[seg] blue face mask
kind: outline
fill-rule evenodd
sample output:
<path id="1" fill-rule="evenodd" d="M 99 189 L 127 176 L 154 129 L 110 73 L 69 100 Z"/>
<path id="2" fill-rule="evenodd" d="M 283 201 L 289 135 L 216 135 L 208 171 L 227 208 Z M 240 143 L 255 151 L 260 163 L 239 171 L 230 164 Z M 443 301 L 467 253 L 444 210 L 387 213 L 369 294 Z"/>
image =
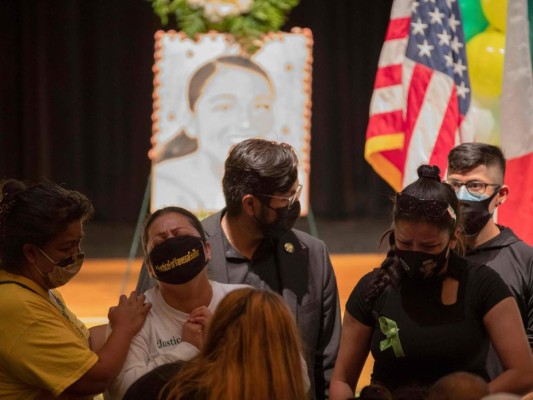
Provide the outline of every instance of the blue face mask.
<path id="1" fill-rule="evenodd" d="M 457 193 L 456 191 L 457 198 L 462 201 L 481 201 L 486 199 L 490 197 L 485 193 L 481 194 L 472 194 L 465 188 L 467 187 L 463 185 Z"/>

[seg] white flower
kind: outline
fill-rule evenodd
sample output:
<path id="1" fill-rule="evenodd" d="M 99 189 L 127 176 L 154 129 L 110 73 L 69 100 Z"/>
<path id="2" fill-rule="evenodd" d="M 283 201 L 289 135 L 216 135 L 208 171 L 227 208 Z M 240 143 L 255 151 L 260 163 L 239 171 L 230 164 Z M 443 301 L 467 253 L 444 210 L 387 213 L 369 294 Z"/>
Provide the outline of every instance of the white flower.
<path id="1" fill-rule="evenodd" d="M 222 19 L 218 12 L 218 9 L 209 4 L 205 6 L 204 7 L 204 16 L 210 21 L 214 23 L 219 23 Z"/>
<path id="2" fill-rule="evenodd" d="M 200 8 L 204 6 L 205 2 L 204 0 L 187 0 L 187 4 L 192 8 L 196 8 L 194 9 Z"/>
<path id="3" fill-rule="evenodd" d="M 234 16 L 246 13 L 250 10 L 253 0 L 187 0 L 188 5 L 193 8 L 203 8 L 205 17 L 212 22 L 216 23 L 229 16 Z"/>
<path id="4" fill-rule="evenodd" d="M 250 9 L 253 2 L 253 0 L 238 0 L 237 3 L 238 4 L 237 6 L 241 14 L 243 13 L 247 13 Z"/>

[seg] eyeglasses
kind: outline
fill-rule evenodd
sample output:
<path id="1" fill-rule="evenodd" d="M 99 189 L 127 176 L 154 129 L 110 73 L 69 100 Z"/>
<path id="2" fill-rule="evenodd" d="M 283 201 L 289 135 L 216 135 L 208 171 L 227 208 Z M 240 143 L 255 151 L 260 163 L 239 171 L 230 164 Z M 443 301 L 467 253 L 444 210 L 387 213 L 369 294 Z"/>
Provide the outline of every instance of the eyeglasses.
<path id="1" fill-rule="evenodd" d="M 453 188 L 455 192 L 459 192 L 462 186 L 464 185 L 469 193 L 475 195 L 479 195 L 485 193 L 487 186 L 497 187 L 501 185 L 497 184 L 491 183 L 486 183 L 478 181 L 473 180 L 465 182 L 462 182 L 458 180 L 448 180 L 443 182 L 449 184 Z"/>
<path id="2" fill-rule="evenodd" d="M 288 201 L 288 209 L 291 209 L 295 202 L 299 200 L 302 190 L 302 185 L 300 184 L 293 195 L 289 197 L 275 196 L 274 195 L 258 194 L 258 196 L 262 196 L 265 197 L 282 199 Z"/>
<path id="3" fill-rule="evenodd" d="M 407 213 L 412 214 L 420 210 L 423 212 L 424 216 L 430 219 L 439 219 L 448 213 L 452 219 L 456 220 L 456 215 L 452 207 L 447 202 L 439 200 L 434 200 L 418 199 L 418 198 L 407 194 L 397 193 L 396 196 L 396 204 L 397 210 L 403 213 Z"/>

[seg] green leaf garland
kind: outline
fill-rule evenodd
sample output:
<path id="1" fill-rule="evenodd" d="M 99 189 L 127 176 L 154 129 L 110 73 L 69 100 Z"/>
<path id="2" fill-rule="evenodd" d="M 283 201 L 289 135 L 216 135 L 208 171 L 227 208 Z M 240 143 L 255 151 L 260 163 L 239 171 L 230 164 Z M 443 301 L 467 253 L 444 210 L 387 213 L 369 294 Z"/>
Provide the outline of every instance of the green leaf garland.
<path id="1" fill-rule="evenodd" d="M 210 19 L 205 15 L 203 7 L 192 7 L 187 0 L 150 0 L 155 13 L 159 16 L 163 25 L 168 24 L 169 16 L 174 15 L 181 31 L 194 40 L 198 34 L 214 31 L 233 35 L 242 48 L 249 53 L 253 53 L 261 47 L 261 35 L 270 32 L 277 32 L 286 21 L 289 12 L 298 4 L 300 0 L 253 0 L 248 12 L 238 15 L 229 15 L 217 21 Z M 229 4 L 234 3 L 230 0 L 204 0 L 205 3 L 218 4 L 224 3 Z"/>

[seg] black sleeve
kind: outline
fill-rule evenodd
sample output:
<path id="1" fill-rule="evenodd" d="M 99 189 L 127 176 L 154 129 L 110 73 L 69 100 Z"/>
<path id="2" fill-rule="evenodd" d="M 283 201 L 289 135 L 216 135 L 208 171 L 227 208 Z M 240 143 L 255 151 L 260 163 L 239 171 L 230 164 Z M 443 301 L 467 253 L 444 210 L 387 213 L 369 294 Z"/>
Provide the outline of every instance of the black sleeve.
<path id="1" fill-rule="evenodd" d="M 371 326 L 375 323 L 372 315 L 372 305 L 367 300 L 369 291 L 372 287 L 372 283 L 374 280 L 376 275 L 379 270 L 375 269 L 362 277 L 356 285 L 349 297 L 346 304 L 346 311 L 364 325 Z"/>
<path id="2" fill-rule="evenodd" d="M 184 364 L 183 360 L 175 362 L 161 365 L 142 376 L 129 387 L 122 400 L 158 400 L 160 393 L 165 386 L 179 371 Z M 169 388 L 165 388 L 166 390 L 162 393 L 161 398 L 165 399 Z"/>
<path id="3" fill-rule="evenodd" d="M 470 273 L 470 279 L 475 288 L 476 296 L 473 298 L 477 300 L 479 313 L 483 317 L 497 304 L 507 297 L 511 297 L 512 295 L 507 285 L 496 271 L 485 265 L 469 265 Z"/>

